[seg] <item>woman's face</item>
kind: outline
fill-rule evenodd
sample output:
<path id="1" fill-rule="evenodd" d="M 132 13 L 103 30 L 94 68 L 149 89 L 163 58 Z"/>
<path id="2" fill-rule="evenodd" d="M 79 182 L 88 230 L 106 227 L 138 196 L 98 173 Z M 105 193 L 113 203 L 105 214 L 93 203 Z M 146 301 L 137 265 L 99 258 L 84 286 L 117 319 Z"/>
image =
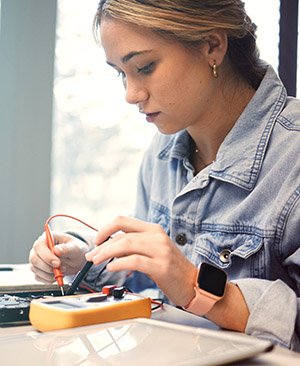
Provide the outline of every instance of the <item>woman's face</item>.
<path id="1" fill-rule="evenodd" d="M 214 101 L 215 85 L 210 65 L 204 53 L 199 50 L 188 50 L 179 43 L 166 40 L 150 30 L 110 19 L 105 17 L 101 23 L 101 40 L 106 56 L 107 63 L 116 69 L 122 78 L 126 91 L 126 98 L 127 102 L 138 106 L 140 112 L 145 114 L 147 121 L 155 124 L 161 133 L 172 134 L 192 126 L 201 129 L 209 121 L 214 108 Z"/>

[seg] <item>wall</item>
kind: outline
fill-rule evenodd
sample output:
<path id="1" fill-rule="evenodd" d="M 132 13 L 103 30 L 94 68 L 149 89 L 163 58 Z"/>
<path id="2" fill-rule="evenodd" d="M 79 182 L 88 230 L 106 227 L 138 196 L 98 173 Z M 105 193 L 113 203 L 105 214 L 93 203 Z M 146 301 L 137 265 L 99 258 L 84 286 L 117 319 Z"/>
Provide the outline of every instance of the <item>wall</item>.
<path id="1" fill-rule="evenodd" d="M 43 225 L 49 213 L 51 137 L 53 73 L 56 15 L 56 0 L 1 0 L 0 66 L 0 263 L 22 263 L 28 261 L 28 254 L 34 240 L 43 230 Z"/>

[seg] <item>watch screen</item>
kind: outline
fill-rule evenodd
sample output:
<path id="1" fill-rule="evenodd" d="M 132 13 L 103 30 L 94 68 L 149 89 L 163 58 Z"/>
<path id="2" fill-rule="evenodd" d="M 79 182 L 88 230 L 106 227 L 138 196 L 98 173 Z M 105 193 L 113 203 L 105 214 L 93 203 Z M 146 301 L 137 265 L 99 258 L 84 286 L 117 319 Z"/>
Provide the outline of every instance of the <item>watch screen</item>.
<path id="1" fill-rule="evenodd" d="M 219 296 L 223 296 L 226 282 L 227 281 L 227 277 L 226 273 L 222 270 L 218 268 L 206 263 L 202 263 L 200 269 L 198 277 L 198 284 L 199 288 L 204 290 L 214 295 Z"/>

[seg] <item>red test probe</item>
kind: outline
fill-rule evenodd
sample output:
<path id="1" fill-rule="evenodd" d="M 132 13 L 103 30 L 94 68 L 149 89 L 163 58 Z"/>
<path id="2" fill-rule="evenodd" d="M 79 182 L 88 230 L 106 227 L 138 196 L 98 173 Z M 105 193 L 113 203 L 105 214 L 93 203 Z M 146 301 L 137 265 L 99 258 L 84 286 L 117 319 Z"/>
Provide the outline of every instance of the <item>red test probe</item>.
<path id="1" fill-rule="evenodd" d="M 64 296 L 64 295 L 63 284 L 64 286 L 63 279 L 64 275 L 62 273 L 60 269 L 54 268 L 53 267 L 54 275 L 54 276 L 61 290 L 62 296 Z M 45 229 L 46 237 L 48 246 L 52 253 L 54 254 L 54 244 L 52 235 L 49 228 L 48 221 L 47 222 L 44 227 Z"/>

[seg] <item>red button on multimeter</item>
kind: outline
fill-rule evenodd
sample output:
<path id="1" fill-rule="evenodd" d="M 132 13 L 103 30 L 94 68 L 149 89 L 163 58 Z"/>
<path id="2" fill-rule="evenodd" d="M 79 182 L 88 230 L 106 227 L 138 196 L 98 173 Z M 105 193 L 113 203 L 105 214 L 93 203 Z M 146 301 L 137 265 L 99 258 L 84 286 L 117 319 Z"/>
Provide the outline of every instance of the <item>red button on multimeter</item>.
<path id="1" fill-rule="evenodd" d="M 115 285 L 107 285 L 109 286 L 104 286 L 102 289 L 102 293 L 107 295 L 108 296 L 112 295 L 114 290 L 117 286 Z"/>

